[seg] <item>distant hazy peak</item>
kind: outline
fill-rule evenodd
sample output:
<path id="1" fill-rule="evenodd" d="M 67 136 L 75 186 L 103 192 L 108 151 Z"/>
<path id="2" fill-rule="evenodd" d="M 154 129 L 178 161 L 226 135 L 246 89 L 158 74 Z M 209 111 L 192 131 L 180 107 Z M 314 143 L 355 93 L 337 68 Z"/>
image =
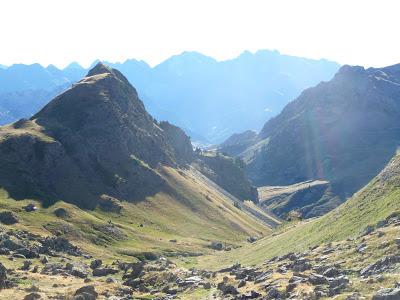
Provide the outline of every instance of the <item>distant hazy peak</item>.
<path id="1" fill-rule="evenodd" d="M 71 62 L 68 66 L 63 69 L 63 70 L 74 69 L 84 69 L 79 63 L 75 62 Z"/>

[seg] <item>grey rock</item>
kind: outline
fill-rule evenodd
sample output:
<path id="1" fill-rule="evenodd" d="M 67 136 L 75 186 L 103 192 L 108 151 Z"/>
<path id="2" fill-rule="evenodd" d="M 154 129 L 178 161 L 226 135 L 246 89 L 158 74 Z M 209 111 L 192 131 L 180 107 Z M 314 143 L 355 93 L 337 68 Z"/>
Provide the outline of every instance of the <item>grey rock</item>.
<path id="1" fill-rule="evenodd" d="M 246 293 L 239 296 L 238 299 L 242 300 L 249 299 L 259 299 L 262 295 L 259 293 L 253 290 L 251 291 L 250 291 Z"/>
<path id="2" fill-rule="evenodd" d="M 65 218 L 69 217 L 69 215 L 66 209 L 62 208 L 58 208 L 54 210 L 54 214 L 58 217 L 61 218 Z"/>
<path id="3" fill-rule="evenodd" d="M 96 277 L 106 276 L 118 273 L 119 271 L 119 270 L 111 268 L 106 267 L 104 268 L 98 268 L 93 270 L 92 275 Z"/>
<path id="4" fill-rule="evenodd" d="M 333 278 L 342 274 L 341 270 L 337 269 L 339 268 L 333 267 L 328 268 L 326 271 L 324 271 L 322 275 L 325 275 L 323 276 L 328 277 Z"/>
<path id="5" fill-rule="evenodd" d="M 41 295 L 35 292 L 32 293 L 28 294 L 24 297 L 24 299 L 22 300 L 34 300 L 43 298 L 41 296 Z"/>
<path id="6" fill-rule="evenodd" d="M 24 256 L 28 259 L 38 258 L 39 256 L 38 252 L 35 250 L 24 247 L 19 249 L 18 250 L 17 248 L 16 253 L 20 254 Z"/>
<path id="7" fill-rule="evenodd" d="M 109 277 L 106 279 L 106 283 L 114 283 L 115 281 L 113 278 Z"/>
<path id="8" fill-rule="evenodd" d="M 374 263 L 369 265 L 360 271 L 360 276 L 366 277 L 367 276 L 374 274 L 378 274 L 391 269 L 395 264 L 400 263 L 400 256 L 392 255 L 394 256 L 387 256 L 379 260 Z"/>
<path id="9" fill-rule="evenodd" d="M 215 242 L 215 241 L 211 243 L 210 246 L 211 249 L 220 251 L 223 250 L 223 244 L 220 242 Z"/>
<path id="10" fill-rule="evenodd" d="M 98 294 L 95 290 L 94 286 L 90 285 L 87 285 L 80 288 L 75 292 L 74 300 L 92 300 L 97 298 Z"/>
<path id="11" fill-rule="evenodd" d="M 273 287 L 268 290 L 267 295 L 269 298 L 266 299 L 283 299 L 283 295 L 276 288 Z"/>
<path id="12" fill-rule="evenodd" d="M 63 252 L 73 256 L 82 256 L 83 254 L 81 250 L 76 246 L 72 245 L 69 241 L 69 240 L 64 237 L 59 236 L 57 237 L 48 237 L 44 239 L 41 240 L 42 245 L 41 250 L 40 248 L 41 253 L 50 253 L 53 251 L 59 252 Z"/>
<path id="13" fill-rule="evenodd" d="M 24 247 L 19 241 L 15 241 L 11 239 L 7 238 L 5 239 L 3 239 L 0 243 L 0 247 L 4 249 L 6 249 L 10 251 L 14 251 L 16 250 Z"/>
<path id="14" fill-rule="evenodd" d="M 3 211 L 1 212 L 0 213 L 0 222 L 6 225 L 12 225 L 19 222 L 18 218 L 13 212 L 9 211 Z"/>
<path id="15" fill-rule="evenodd" d="M 0 265 L 0 290 L 6 288 L 7 286 L 7 270 L 3 264 L 1 262 Z"/>
<path id="16" fill-rule="evenodd" d="M 88 275 L 89 274 L 85 271 L 79 268 L 74 267 L 70 272 L 71 275 L 78 278 L 86 279 Z"/>
<path id="17" fill-rule="evenodd" d="M 178 279 L 177 282 L 178 286 L 183 287 L 192 286 L 196 286 L 204 282 L 202 277 L 198 276 L 193 276 L 186 278 L 182 280 L 183 279 Z"/>
<path id="18" fill-rule="evenodd" d="M 396 300 L 400 299 L 400 288 L 386 288 L 379 290 L 372 298 L 372 300 Z"/>
<path id="19" fill-rule="evenodd" d="M 218 289 L 225 295 L 229 294 L 232 295 L 238 295 L 239 293 L 238 291 L 233 285 L 225 283 L 226 282 L 220 282 L 217 286 Z"/>
<path id="20" fill-rule="evenodd" d="M 316 285 L 324 284 L 328 283 L 328 281 L 326 277 L 322 275 L 313 273 L 308 277 L 308 280 L 311 284 Z"/>
<path id="21" fill-rule="evenodd" d="M 11 256 L 14 258 L 25 259 L 27 258 L 23 255 L 18 253 L 15 253 Z"/>
<path id="22" fill-rule="evenodd" d="M 376 228 L 381 228 L 387 226 L 388 222 L 388 220 L 384 219 L 386 220 L 381 220 L 377 222 Z"/>
<path id="23" fill-rule="evenodd" d="M 22 208 L 27 212 L 32 212 L 37 210 L 37 206 L 36 208 L 35 204 L 31 203 L 27 205 Z"/>
<path id="24" fill-rule="evenodd" d="M 32 264 L 32 263 L 31 261 L 27 261 L 27 260 L 23 262 L 23 266 L 19 269 L 24 270 L 26 271 L 29 270 Z"/>
<path id="25" fill-rule="evenodd" d="M 301 258 L 302 259 L 295 260 L 292 266 L 292 270 L 295 272 L 302 272 L 311 269 L 312 266 L 311 265 L 308 260 Z"/>
<path id="26" fill-rule="evenodd" d="M 48 258 L 45 256 L 43 256 L 41 260 L 40 260 L 42 264 L 44 264 L 48 263 Z"/>
<path id="27" fill-rule="evenodd" d="M 249 243 L 253 243 L 257 241 L 259 239 L 257 237 L 253 236 L 249 236 L 247 239 L 247 240 Z"/>
<path id="28" fill-rule="evenodd" d="M 140 276 L 141 276 L 142 273 L 144 269 L 144 267 L 146 263 L 144 262 L 139 262 L 131 265 L 131 270 L 132 270 L 129 274 L 125 274 L 123 277 L 123 279 L 129 278 L 130 279 L 134 279 Z"/>
<path id="29" fill-rule="evenodd" d="M 231 271 L 239 269 L 241 266 L 241 265 L 237 263 L 238 264 L 235 264 L 229 267 L 218 270 L 218 273 L 222 273 L 231 272 Z"/>
<path id="30" fill-rule="evenodd" d="M 102 264 L 102 260 L 98 259 L 94 260 L 93 260 L 90 265 L 90 268 L 93 269 L 99 268 Z"/>
<path id="31" fill-rule="evenodd" d="M 370 234 L 375 230 L 374 226 L 369 225 L 365 227 L 361 235 L 361 236 L 365 236 Z"/>

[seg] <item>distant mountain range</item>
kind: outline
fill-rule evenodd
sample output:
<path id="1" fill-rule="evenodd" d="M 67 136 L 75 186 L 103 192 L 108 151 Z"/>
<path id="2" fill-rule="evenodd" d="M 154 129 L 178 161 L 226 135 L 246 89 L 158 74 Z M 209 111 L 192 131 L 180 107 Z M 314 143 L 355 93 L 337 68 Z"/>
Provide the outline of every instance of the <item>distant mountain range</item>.
<path id="1" fill-rule="evenodd" d="M 288 185 L 309 180 L 320 179 L 329 181 L 331 196 L 323 195 L 307 201 L 307 208 L 299 207 L 306 214 L 316 210 L 320 215 L 332 208 L 332 202 L 338 203 L 336 196 L 343 201 L 366 184 L 379 173 L 395 154 L 400 143 L 400 64 L 383 68 L 370 68 L 343 66 L 331 81 L 321 83 L 314 87 L 306 90 L 295 100 L 287 105 L 279 115 L 268 121 L 258 135 L 246 133 L 235 135 L 221 145 L 221 151 L 240 157 L 247 163 L 246 171 L 253 184 L 260 186 Z"/>
<path id="2" fill-rule="evenodd" d="M 148 111 L 158 120 L 167 120 L 181 127 L 197 141 L 213 143 L 220 142 L 232 134 L 248 129 L 259 130 L 264 122 L 278 113 L 287 103 L 298 95 L 302 90 L 325 80 L 329 80 L 338 69 L 339 64 L 325 60 L 315 60 L 283 55 L 276 51 L 263 50 L 255 53 L 245 52 L 233 60 L 219 61 L 196 52 L 186 52 L 172 57 L 152 68 L 143 61 L 128 60 L 123 63 L 105 63 L 111 67 L 119 69 L 136 88 Z M 62 71 L 51 65 L 45 68 L 38 64 L 28 65 L 19 64 L 0 69 L 0 124 L 5 124 L 23 117 L 30 117 L 39 107 L 44 105 L 61 90 L 84 76 L 89 71 L 76 63 L 72 63 Z"/>

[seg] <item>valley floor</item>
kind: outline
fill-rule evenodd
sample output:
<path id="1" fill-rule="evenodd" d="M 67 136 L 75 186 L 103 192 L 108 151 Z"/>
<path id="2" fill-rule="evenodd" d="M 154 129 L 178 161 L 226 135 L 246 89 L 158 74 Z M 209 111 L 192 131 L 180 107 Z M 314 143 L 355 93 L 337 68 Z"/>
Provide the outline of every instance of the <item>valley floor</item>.
<path id="1" fill-rule="evenodd" d="M 235 206 L 220 192 L 186 170 L 163 170 L 165 178 L 176 188 L 175 195 L 159 194 L 138 203 L 121 203 L 123 210 L 120 214 L 100 211 L 86 211 L 61 202 L 47 209 L 30 200 L 18 201 L 8 198 L 4 191 L 0 198 L 0 221 L 4 224 L 0 228 L 0 299 L 241 299 L 374 299 L 400 299 L 400 210 L 399 173 L 400 156 L 397 156 L 373 181 L 338 208 L 319 218 L 282 224 L 276 229 L 268 228 Z M 38 211 L 26 212 L 23 206 L 30 203 L 38 205 Z M 65 214 L 55 213 L 64 208 Z"/>
<path id="2" fill-rule="evenodd" d="M 149 257 L 136 261 L 108 260 L 104 262 L 98 257 L 94 257 L 78 248 L 62 237 L 43 237 L 25 231 L 1 229 L 0 275 L 1 299 L 262 299 L 396 299 L 400 294 L 400 268 L 399 241 L 400 216 L 393 216 L 380 223 L 379 228 L 368 230 L 356 238 L 329 243 L 325 243 L 301 252 L 293 252 L 271 258 L 260 263 L 253 264 L 245 257 L 237 256 L 245 251 L 249 253 L 257 247 L 257 242 L 232 251 L 217 251 L 206 257 L 198 257 L 198 266 L 188 269 L 164 257 Z M 238 261 L 244 260 L 244 265 L 236 263 L 220 268 L 227 261 L 222 259 L 229 252 L 228 256 L 236 256 Z M 206 269 L 207 259 L 211 259 L 213 265 Z M 391 294 L 396 296 L 390 298 L 384 298 Z M 4 267 L 9 270 L 6 274 Z"/>

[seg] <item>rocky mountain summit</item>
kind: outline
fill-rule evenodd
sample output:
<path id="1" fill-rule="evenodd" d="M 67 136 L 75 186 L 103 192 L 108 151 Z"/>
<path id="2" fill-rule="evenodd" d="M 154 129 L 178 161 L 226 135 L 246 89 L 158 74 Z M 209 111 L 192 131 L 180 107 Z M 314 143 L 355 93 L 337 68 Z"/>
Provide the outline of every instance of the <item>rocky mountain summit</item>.
<path id="1" fill-rule="evenodd" d="M 173 166 L 190 162 L 190 154 L 182 155 L 174 144 L 178 143 L 174 138 L 177 129 L 164 131 L 159 125 L 146 111 L 135 90 L 120 72 L 99 63 L 90 71 L 86 77 L 58 96 L 29 120 L 21 120 L 0 129 L 0 145 L 1 159 L 0 184 L 15 198 L 33 198 L 42 199 L 48 204 L 60 199 L 88 208 L 93 208 L 103 194 L 122 200 L 133 201 L 155 193 L 163 187 L 164 181 L 156 170 L 159 165 Z M 191 151 L 190 139 L 185 135 L 179 132 L 179 147 Z"/>
<path id="2" fill-rule="evenodd" d="M 288 185 L 309 180 L 322 179 L 330 182 L 333 193 L 343 201 L 371 180 L 386 164 L 394 155 L 400 142 L 400 64 L 384 68 L 368 68 L 343 66 L 331 81 L 323 82 L 312 88 L 306 90 L 296 99 L 287 105 L 279 115 L 267 122 L 252 144 L 238 154 L 222 144 L 221 151 L 229 152 L 243 158 L 247 164 L 246 171 L 253 184 L 258 186 L 271 185 Z"/>

